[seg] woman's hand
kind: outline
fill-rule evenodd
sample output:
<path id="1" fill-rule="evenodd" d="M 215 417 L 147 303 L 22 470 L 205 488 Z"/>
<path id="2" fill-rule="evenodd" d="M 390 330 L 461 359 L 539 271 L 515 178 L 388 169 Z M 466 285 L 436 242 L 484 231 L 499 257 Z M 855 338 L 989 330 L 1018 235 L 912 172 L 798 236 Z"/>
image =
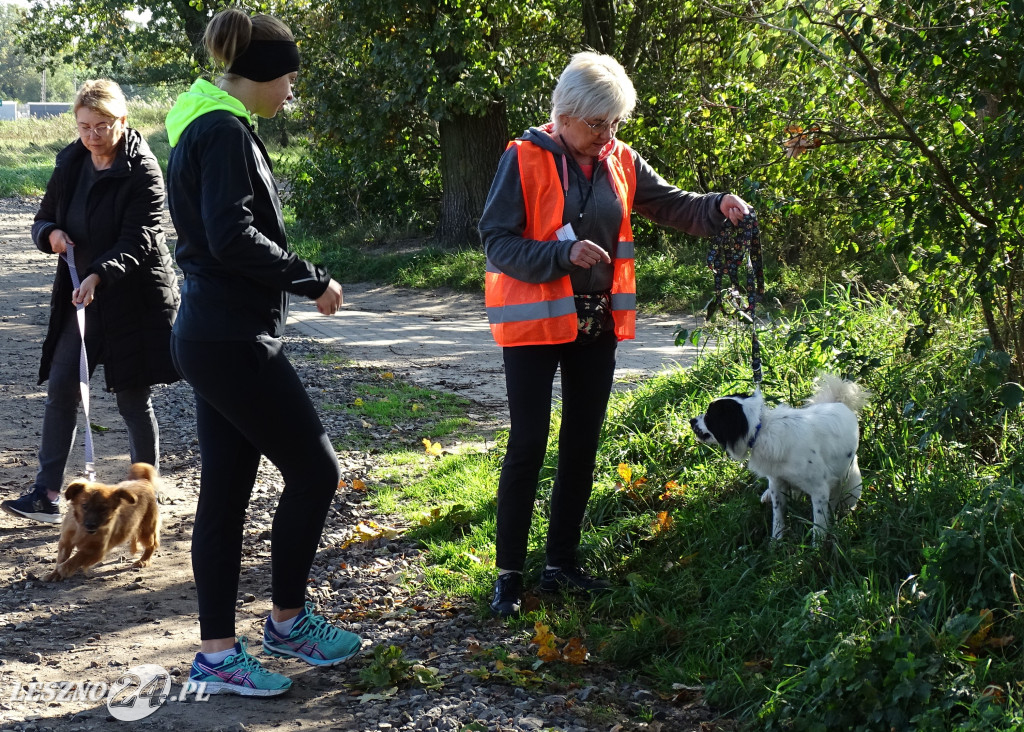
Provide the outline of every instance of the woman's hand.
<path id="1" fill-rule="evenodd" d="M 62 254 L 66 252 L 69 246 L 73 246 L 73 243 L 67 233 L 60 229 L 56 228 L 50 231 L 48 238 L 53 253 Z"/>
<path id="2" fill-rule="evenodd" d="M 739 197 L 733 194 L 727 194 L 721 198 L 720 207 L 721 213 L 725 216 L 735 225 L 739 225 L 745 215 L 752 210 L 748 204 Z"/>
<path id="3" fill-rule="evenodd" d="M 343 295 L 342 286 L 333 279 L 331 279 L 325 292 L 315 300 L 318 312 L 324 315 L 333 315 L 343 303 Z"/>
<path id="4" fill-rule="evenodd" d="M 100 277 L 95 273 L 87 276 L 80 284 L 79 288 L 75 289 L 72 294 L 72 302 L 75 306 L 82 305 L 87 306 L 92 303 L 95 298 L 95 292 L 100 283 Z"/>
<path id="5" fill-rule="evenodd" d="M 584 269 L 589 269 L 601 260 L 610 265 L 611 259 L 607 251 L 598 245 L 588 240 L 579 240 L 574 243 L 570 250 L 569 257 L 571 263 Z"/>

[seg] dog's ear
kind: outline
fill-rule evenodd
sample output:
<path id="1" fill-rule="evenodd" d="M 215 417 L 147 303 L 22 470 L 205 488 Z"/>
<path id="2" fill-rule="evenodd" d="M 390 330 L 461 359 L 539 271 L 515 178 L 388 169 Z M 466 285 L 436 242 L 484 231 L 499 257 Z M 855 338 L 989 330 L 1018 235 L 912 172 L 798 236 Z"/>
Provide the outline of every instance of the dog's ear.
<path id="1" fill-rule="evenodd" d="M 65 491 L 64 496 L 68 502 L 73 502 L 86 488 L 88 484 L 84 481 L 75 481 L 70 483 Z"/>
<path id="2" fill-rule="evenodd" d="M 749 427 L 747 419 L 741 404 L 733 398 L 722 398 L 714 400 L 710 405 L 704 418 L 705 426 L 715 439 L 731 456 L 735 458 L 734 452 L 740 452 L 738 443 L 745 440 Z"/>
<path id="3" fill-rule="evenodd" d="M 115 498 L 130 504 L 135 504 L 137 500 L 134 494 L 123 488 L 118 488 L 111 496 Z"/>

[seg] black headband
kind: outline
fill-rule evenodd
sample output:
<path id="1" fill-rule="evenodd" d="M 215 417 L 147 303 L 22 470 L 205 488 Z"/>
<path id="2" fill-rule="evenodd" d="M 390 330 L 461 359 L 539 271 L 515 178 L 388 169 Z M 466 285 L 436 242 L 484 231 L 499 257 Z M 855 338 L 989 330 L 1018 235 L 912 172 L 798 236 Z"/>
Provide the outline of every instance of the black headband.
<path id="1" fill-rule="evenodd" d="M 252 40 L 243 53 L 238 56 L 227 70 L 227 73 L 236 74 L 257 82 L 270 81 L 299 70 L 300 62 L 297 44 L 290 40 Z"/>

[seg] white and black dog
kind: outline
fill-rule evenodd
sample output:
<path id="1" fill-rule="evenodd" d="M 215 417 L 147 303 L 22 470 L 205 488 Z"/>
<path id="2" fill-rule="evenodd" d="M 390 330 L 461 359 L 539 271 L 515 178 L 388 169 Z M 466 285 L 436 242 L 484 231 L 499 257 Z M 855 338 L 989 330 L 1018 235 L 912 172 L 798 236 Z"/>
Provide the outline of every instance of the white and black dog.
<path id="1" fill-rule="evenodd" d="M 786 502 L 794 487 L 808 494 L 812 503 L 815 544 L 823 537 L 831 517 L 841 509 L 851 510 L 860 498 L 862 481 L 856 455 L 859 441 L 858 413 L 870 395 L 855 383 L 832 375 L 824 375 L 817 379 L 817 391 L 803 408 L 794 408 L 784 404 L 772 409 L 767 407 L 759 389 L 752 395 L 735 395 L 714 399 L 704 415 L 689 420 L 695 435 L 703 443 L 720 445 L 733 460 L 741 462 L 746 458 L 748 470 L 768 479 L 768 488 L 762 495 L 762 502 L 771 502 L 773 509 L 772 538 L 780 539 L 785 528 Z"/>

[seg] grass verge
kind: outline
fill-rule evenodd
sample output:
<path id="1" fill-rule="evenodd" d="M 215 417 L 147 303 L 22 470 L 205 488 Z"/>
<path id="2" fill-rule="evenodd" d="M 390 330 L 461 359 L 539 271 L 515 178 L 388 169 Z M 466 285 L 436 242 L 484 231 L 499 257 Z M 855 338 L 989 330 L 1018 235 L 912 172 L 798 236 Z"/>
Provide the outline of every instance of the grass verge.
<path id="1" fill-rule="evenodd" d="M 713 396 L 749 387 L 749 332 L 726 324 L 706 334 L 718 345 L 704 350 L 692 369 L 646 380 L 632 391 L 612 397 L 584 531 L 583 549 L 592 570 L 614 579 L 615 590 L 591 601 L 528 593 L 517 628 L 541 621 L 560 637 L 581 639 L 596 660 L 614 664 L 626 675 L 643 675 L 668 695 L 676 688 L 701 688 L 708 702 L 760 730 L 1018 729 L 1024 721 L 1022 665 L 1024 530 L 1022 390 L 1008 378 L 1008 365 L 969 316 L 947 325 L 926 356 L 912 357 L 902 350 L 909 293 L 894 289 L 878 295 L 831 288 L 790 320 L 764 327 L 765 392 L 769 399 L 798 403 L 810 393 L 812 377 L 824 370 L 855 378 L 875 394 L 863 416 L 860 461 L 865 477 L 865 493 L 855 512 L 837 521 L 829 541 L 818 549 L 809 546 L 809 505 L 797 500 L 790 513 L 790 534 L 781 542 L 770 541 L 770 513 L 758 502 L 763 485 L 740 466 L 695 441 L 687 423 Z M 444 456 L 428 463 L 411 452 L 382 470 L 374 498 L 382 509 L 403 513 L 428 552 L 426 579 L 437 591 L 473 599 L 484 617 L 494 569 L 495 494 L 503 441 L 483 453 Z M 527 569 L 528 588 L 542 569 L 548 503 L 557 457 L 550 451 L 541 473 Z"/>

